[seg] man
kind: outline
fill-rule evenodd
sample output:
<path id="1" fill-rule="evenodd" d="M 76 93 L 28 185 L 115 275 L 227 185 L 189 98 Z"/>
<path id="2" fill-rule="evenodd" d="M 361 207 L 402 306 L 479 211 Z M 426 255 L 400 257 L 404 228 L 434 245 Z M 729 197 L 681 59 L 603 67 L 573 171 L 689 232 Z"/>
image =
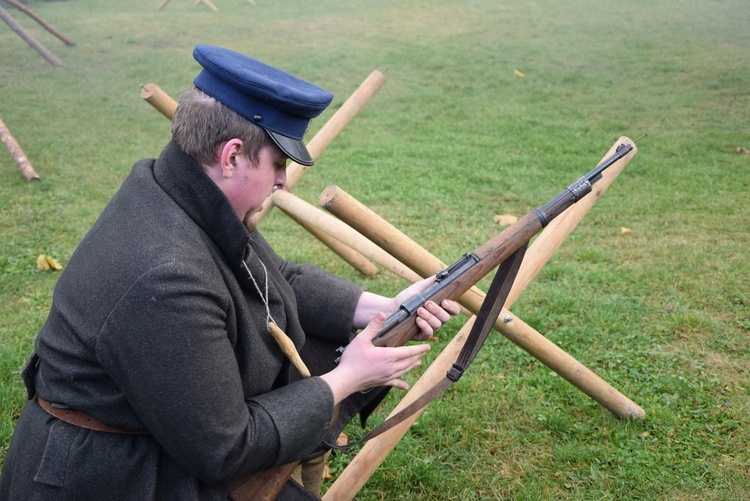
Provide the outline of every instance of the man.
<path id="1" fill-rule="evenodd" d="M 370 342 L 384 320 L 405 298 L 427 285 L 428 280 L 390 299 L 376 295 L 311 266 L 282 261 L 254 228 L 254 218 L 273 189 L 284 185 L 287 157 L 307 166 L 313 162 L 301 139 L 310 121 L 330 103 L 333 95 L 309 83 L 227 49 L 198 45 L 193 55 L 204 68 L 175 111 L 171 141 L 158 159 L 139 161 L 71 258 L 57 284 L 49 317 L 36 339 L 35 352 L 22 372 L 29 396 L 14 433 L 0 483 L 0 499 L 227 499 L 230 484 L 254 472 L 322 453 L 321 445 L 339 404 L 345 412 L 349 397 L 382 386 L 408 387 L 398 377 L 415 367 L 429 347 L 424 344 L 395 348 L 377 348 Z M 440 306 L 430 302 L 419 311 L 420 338 L 426 339 L 459 309 L 448 300 Z M 316 377 L 302 378 L 268 332 L 271 323 L 284 330 Z M 305 497 L 299 486 L 290 481 L 280 496 L 291 499 Z M 349 344 L 336 366 L 334 348 Z M 349 342 L 354 328 L 365 330 Z"/>

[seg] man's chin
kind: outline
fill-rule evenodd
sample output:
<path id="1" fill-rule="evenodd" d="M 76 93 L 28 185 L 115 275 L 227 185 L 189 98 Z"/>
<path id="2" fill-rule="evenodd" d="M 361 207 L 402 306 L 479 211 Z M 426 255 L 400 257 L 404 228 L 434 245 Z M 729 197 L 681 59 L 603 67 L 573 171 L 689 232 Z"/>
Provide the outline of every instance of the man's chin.
<path id="1" fill-rule="evenodd" d="M 243 223 L 247 230 L 251 233 L 255 231 L 257 227 L 257 224 L 254 211 L 246 215 L 243 221 Z"/>

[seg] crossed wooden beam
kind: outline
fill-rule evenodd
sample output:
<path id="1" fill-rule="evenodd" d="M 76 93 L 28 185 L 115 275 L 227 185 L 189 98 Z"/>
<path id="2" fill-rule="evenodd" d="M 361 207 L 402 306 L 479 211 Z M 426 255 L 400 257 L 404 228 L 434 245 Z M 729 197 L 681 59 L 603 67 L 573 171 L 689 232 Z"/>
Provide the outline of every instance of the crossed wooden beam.
<path id="1" fill-rule="evenodd" d="M 57 67 L 62 66 L 62 62 L 50 51 L 29 32 L 22 27 L 1 5 L 0 7 L 0 20 L 4 21 L 7 25 L 53 66 Z M 42 18 L 27 6 L 16 0 L 4 0 L 9 4 L 30 17 L 48 31 L 69 46 L 75 46 L 76 43 L 61 33 L 53 26 Z"/>
<path id="2" fill-rule="evenodd" d="M 444 263 L 339 187 L 331 186 L 321 194 L 319 202 L 330 214 L 284 190 L 277 190 L 267 199 L 257 218 L 258 223 L 276 205 L 362 273 L 370 275 L 376 271 L 370 260 L 413 283 L 446 268 Z M 572 206 L 548 225 L 536 238 L 527 251 L 506 303 L 494 326 L 496 330 L 522 348 L 618 417 L 625 419 L 644 418 L 645 411 L 566 352 L 509 311 L 510 307 L 637 152 L 634 141 L 621 136 L 603 158 L 611 156 L 619 144 L 625 142 L 633 145 L 633 151 L 605 171 L 591 194 Z M 353 498 L 424 410 L 422 409 L 392 429 L 366 443 L 327 491 L 323 500 L 345 500 Z M 444 376 L 457 357 L 470 331 L 485 293 L 474 287 L 458 300 L 469 319 L 394 409 L 394 414 L 408 405 Z M 313 158 L 317 158 L 385 82 L 385 76 L 375 69 L 369 76 L 309 142 L 308 149 Z M 143 86 L 142 97 L 170 119 L 177 104 L 153 84 Z M 287 175 L 289 187 L 293 186 L 308 168 L 291 162 Z"/>

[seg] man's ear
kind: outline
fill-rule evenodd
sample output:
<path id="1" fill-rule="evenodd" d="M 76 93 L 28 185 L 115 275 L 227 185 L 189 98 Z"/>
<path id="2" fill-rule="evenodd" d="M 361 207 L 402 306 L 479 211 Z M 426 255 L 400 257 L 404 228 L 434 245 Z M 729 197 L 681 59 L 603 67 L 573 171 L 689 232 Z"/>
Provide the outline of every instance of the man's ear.
<path id="1" fill-rule="evenodd" d="M 237 138 L 233 138 L 225 143 L 221 148 L 219 154 L 219 161 L 223 177 L 227 178 L 231 178 L 237 166 L 238 157 L 243 154 L 243 142 Z"/>

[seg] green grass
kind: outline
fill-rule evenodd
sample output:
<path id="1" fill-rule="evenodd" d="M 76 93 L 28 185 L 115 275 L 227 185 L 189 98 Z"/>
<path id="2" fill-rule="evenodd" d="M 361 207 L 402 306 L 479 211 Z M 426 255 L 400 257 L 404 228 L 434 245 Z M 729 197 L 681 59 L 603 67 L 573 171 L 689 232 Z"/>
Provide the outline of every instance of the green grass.
<path id="1" fill-rule="evenodd" d="M 158 155 L 169 136 L 168 122 L 139 97 L 140 85 L 153 81 L 176 99 L 199 70 L 190 53 L 195 43 L 210 43 L 245 52 L 328 88 L 336 95 L 333 105 L 313 125 L 309 138 L 375 68 L 385 72 L 388 82 L 303 177 L 294 191 L 313 203 L 327 185 L 338 184 L 448 263 L 498 232 L 492 215 L 521 214 L 544 202 L 595 165 L 619 136 L 650 135 L 639 144 L 639 153 L 513 307 L 515 313 L 647 410 L 646 420 L 622 422 L 501 335 L 493 335 L 463 379 L 428 409 L 360 493 L 358 499 L 744 499 L 750 491 L 750 384 L 750 237 L 750 155 L 736 152 L 750 146 L 750 14 L 742 0 L 607 3 L 603 2 L 392 1 L 371 2 L 322 0 L 317 2 L 215 0 L 219 13 L 185 0 L 174 0 L 160 13 L 155 2 L 71 2 L 32 2 L 31 8 L 79 44 L 68 48 L 16 10 L 8 11 L 64 62 L 63 68 L 53 68 L 9 29 L 0 25 L 0 113 L 43 180 L 26 183 L 8 155 L 0 151 L 0 439 L 3 456 L 25 396 L 18 373 L 46 316 L 57 274 L 35 270 L 35 256 L 49 253 L 64 263 L 137 159 Z M 278 211 L 262 222 L 265 235 L 288 259 L 312 262 L 387 295 L 406 285 L 385 271 L 364 279 Z M 351 456 L 335 456 L 331 469 L 338 474 Z M 441 336 L 443 344 L 464 320 L 456 318 Z M 395 404 L 395 393 L 373 421 L 378 421 Z"/>

